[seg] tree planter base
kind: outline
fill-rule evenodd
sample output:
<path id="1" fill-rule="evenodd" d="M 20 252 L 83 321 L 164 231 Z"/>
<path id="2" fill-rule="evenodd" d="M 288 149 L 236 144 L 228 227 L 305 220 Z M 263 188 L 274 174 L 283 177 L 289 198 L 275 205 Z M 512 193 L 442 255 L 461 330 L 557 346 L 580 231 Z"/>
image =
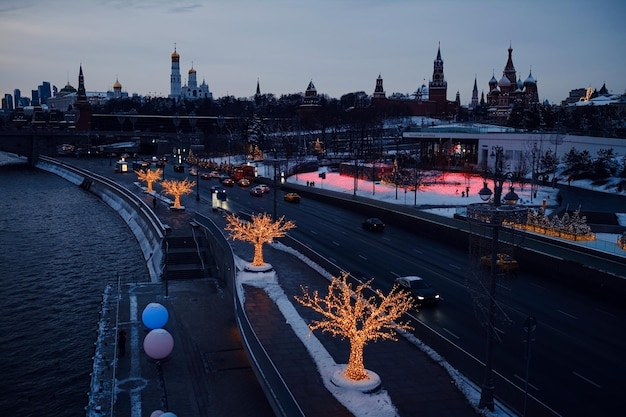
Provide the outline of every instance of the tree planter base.
<path id="1" fill-rule="evenodd" d="M 273 270 L 273 268 L 271 264 L 266 263 L 263 265 L 259 266 L 255 266 L 250 263 L 249 263 L 245 265 L 244 270 L 244 271 L 248 272 L 257 273 L 262 273 L 269 272 Z"/>
<path id="2" fill-rule="evenodd" d="M 342 366 L 339 370 L 335 371 L 331 379 L 331 381 L 335 386 L 364 393 L 372 393 L 378 391 L 381 387 L 381 378 L 374 372 L 369 370 L 365 370 L 370 378 L 358 381 L 351 380 L 344 376 L 345 366 Z"/>

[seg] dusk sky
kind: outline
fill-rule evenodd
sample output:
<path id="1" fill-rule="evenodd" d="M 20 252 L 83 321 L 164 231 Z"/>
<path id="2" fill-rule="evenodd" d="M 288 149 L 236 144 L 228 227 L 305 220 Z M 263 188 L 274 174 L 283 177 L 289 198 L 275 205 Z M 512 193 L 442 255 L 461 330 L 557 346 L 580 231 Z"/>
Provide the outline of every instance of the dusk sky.
<path id="1" fill-rule="evenodd" d="M 599 90 L 604 82 L 611 93 L 622 94 L 626 91 L 626 2 L 622 0 L 475 0 L 179 0 L 1 0 L 0 8 L 0 94 L 12 94 L 17 87 L 27 97 L 45 80 L 61 89 L 68 82 L 78 88 L 78 70 L 82 63 L 87 91 L 108 91 L 117 78 L 128 94 L 167 96 L 170 92 L 171 55 L 175 44 L 180 57 L 182 84 L 186 84 L 188 71 L 192 66 L 197 72 L 198 83 L 206 81 L 215 99 L 224 96 L 249 97 L 254 94 L 258 78 L 262 92 L 278 96 L 304 91 L 311 80 L 319 93 L 336 98 L 360 90 L 372 95 L 378 75 L 382 76 L 387 97 L 395 92 L 409 94 L 431 79 L 437 49 L 440 44 L 449 99 L 453 101 L 458 90 L 463 106 L 470 102 L 475 76 L 479 92 L 488 93 L 488 81 L 494 75 L 499 80 L 507 60 L 509 44 L 513 49 L 513 61 L 519 77 L 524 81 L 531 71 L 537 81 L 540 99 L 559 104 L 572 89 L 592 87 Z"/>

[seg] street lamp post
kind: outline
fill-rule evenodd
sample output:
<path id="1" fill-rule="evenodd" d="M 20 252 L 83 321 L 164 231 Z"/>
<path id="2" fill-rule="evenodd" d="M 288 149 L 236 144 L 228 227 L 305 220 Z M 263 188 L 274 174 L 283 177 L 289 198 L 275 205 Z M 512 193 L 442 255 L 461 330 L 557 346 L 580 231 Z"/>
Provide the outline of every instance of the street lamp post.
<path id="1" fill-rule="evenodd" d="M 536 174 L 535 165 L 537 150 L 537 146 L 536 141 L 534 144 L 533 142 L 532 157 L 531 179 L 531 195 L 530 199 L 531 203 L 533 202 L 533 198 L 535 193 L 536 181 Z"/>
<path id="2" fill-rule="evenodd" d="M 181 147 L 179 137 L 179 133 L 180 117 L 178 113 L 175 113 L 172 118 L 172 121 L 175 127 L 176 139 L 176 143 L 179 148 L 178 157 L 176 162 L 180 164 L 180 159 Z"/>
<path id="3" fill-rule="evenodd" d="M 200 201 L 200 191 L 199 170 L 200 166 L 199 162 L 199 158 L 197 154 L 195 155 L 196 169 L 196 201 Z M 195 128 L 197 120 L 195 112 L 191 112 L 189 115 L 189 123 L 191 127 L 192 133 L 192 139 L 190 142 L 190 150 L 191 148 L 191 142 L 195 142 Z"/>
<path id="4" fill-rule="evenodd" d="M 492 150 L 492 154 L 495 158 L 495 168 L 492 174 L 494 183 L 493 202 L 487 202 L 491 196 L 492 192 L 488 187 L 485 179 L 483 188 L 479 192 L 480 197 L 486 203 L 478 203 L 467 205 L 467 218 L 469 222 L 482 225 L 491 229 L 490 273 L 489 278 L 488 311 L 487 317 L 488 327 L 485 367 L 485 375 L 482 387 L 479 408 L 487 408 L 491 411 L 494 411 L 493 351 L 495 338 L 496 294 L 496 278 L 499 238 L 500 229 L 504 222 L 525 222 L 528 212 L 527 208 L 516 204 L 519 199 L 512 186 L 504 198 L 504 205 L 501 204 L 503 183 L 511 178 L 512 173 L 503 173 L 503 148 L 495 145 Z"/>

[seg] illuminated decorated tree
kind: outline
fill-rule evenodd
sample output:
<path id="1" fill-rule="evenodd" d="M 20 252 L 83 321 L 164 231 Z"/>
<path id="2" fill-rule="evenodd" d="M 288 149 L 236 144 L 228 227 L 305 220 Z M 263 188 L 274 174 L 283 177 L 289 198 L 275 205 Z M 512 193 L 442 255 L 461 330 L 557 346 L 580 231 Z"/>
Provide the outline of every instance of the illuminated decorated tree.
<path id="1" fill-rule="evenodd" d="M 151 193 L 153 190 L 153 183 L 159 181 L 162 176 L 162 171 L 160 168 L 153 171 L 151 170 L 135 170 L 135 174 L 136 173 L 139 180 L 143 182 L 146 182 L 147 186 L 147 192 Z"/>
<path id="2" fill-rule="evenodd" d="M 241 221 L 236 215 L 231 214 L 227 216 L 227 224 L 225 230 L 229 232 L 231 239 L 245 241 L 253 244 L 254 248 L 254 257 L 251 265 L 257 267 L 266 265 L 263 258 L 263 244 L 272 242 L 274 238 L 284 237 L 287 231 L 296 227 L 294 222 L 284 219 L 284 215 L 275 221 L 266 212 L 258 215 L 253 215 L 250 222 Z"/>
<path id="3" fill-rule="evenodd" d="M 373 290 L 370 285 L 372 280 L 360 284 L 353 290 L 352 285 L 347 282 L 348 273 L 343 273 L 341 278 L 333 277 L 328 288 L 328 294 L 322 298 L 316 290 L 311 296 L 306 287 L 302 287 L 303 296 L 295 296 L 296 300 L 303 305 L 323 315 L 325 319 L 312 321 L 309 325 L 310 330 L 320 329 L 342 338 L 348 338 L 350 343 L 350 351 L 348 363 L 343 373 L 344 377 L 351 381 L 360 381 L 370 378 L 364 366 L 363 350 L 368 341 L 385 340 L 397 340 L 396 331 L 407 331 L 413 329 L 408 323 L 395 321 L 413 307 L 413 300 L 409 294 L 401 290 L 395 285 L 386 297 L 380 290 Z M 363 290 L 371 290 L 376 294 L 368 297 L 363 294 Z"/>
<path id="4" fill-rule="evenodd" d="M 161 183 L 165 193 L 174 196 L 174 201 L 173 208 L 181 208 L 180 200 L 180 196 L 191 193 L 193 188 L 196 183 L 185 178 L 183 181 L 173 180 L 163 180 Z"/>

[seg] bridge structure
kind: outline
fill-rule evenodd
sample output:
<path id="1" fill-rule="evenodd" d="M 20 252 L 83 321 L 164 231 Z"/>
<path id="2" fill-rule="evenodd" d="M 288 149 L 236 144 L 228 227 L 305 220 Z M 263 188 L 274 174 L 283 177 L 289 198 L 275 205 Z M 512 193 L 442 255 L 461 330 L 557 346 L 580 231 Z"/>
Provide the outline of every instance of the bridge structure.
<path id="1" fill-rule="evenodd" d="M 12 130 L 0 131 L 0 151 L 14 154 L 28 158 L 29 164 L 33 165 L 37 163 L 40 155 L 55 157 L 60 147 L 65 144 L 71 144 L 79 152 L 86 153 L 90 150 L 107 153 L 107 147 L 115 143 L 126 142 L 139 142 L 139 145 L 146 145 L 154 148 L 157 153 L 161 154 L 171 152 L 170 145 L 175 146 L 191 145 L 193 138 L 189 135 L 184 135 L 166 132 L 114 131 L 84 131 L 29 129 Z M 123 147 L 117 150 L 123 152 Z"/>

